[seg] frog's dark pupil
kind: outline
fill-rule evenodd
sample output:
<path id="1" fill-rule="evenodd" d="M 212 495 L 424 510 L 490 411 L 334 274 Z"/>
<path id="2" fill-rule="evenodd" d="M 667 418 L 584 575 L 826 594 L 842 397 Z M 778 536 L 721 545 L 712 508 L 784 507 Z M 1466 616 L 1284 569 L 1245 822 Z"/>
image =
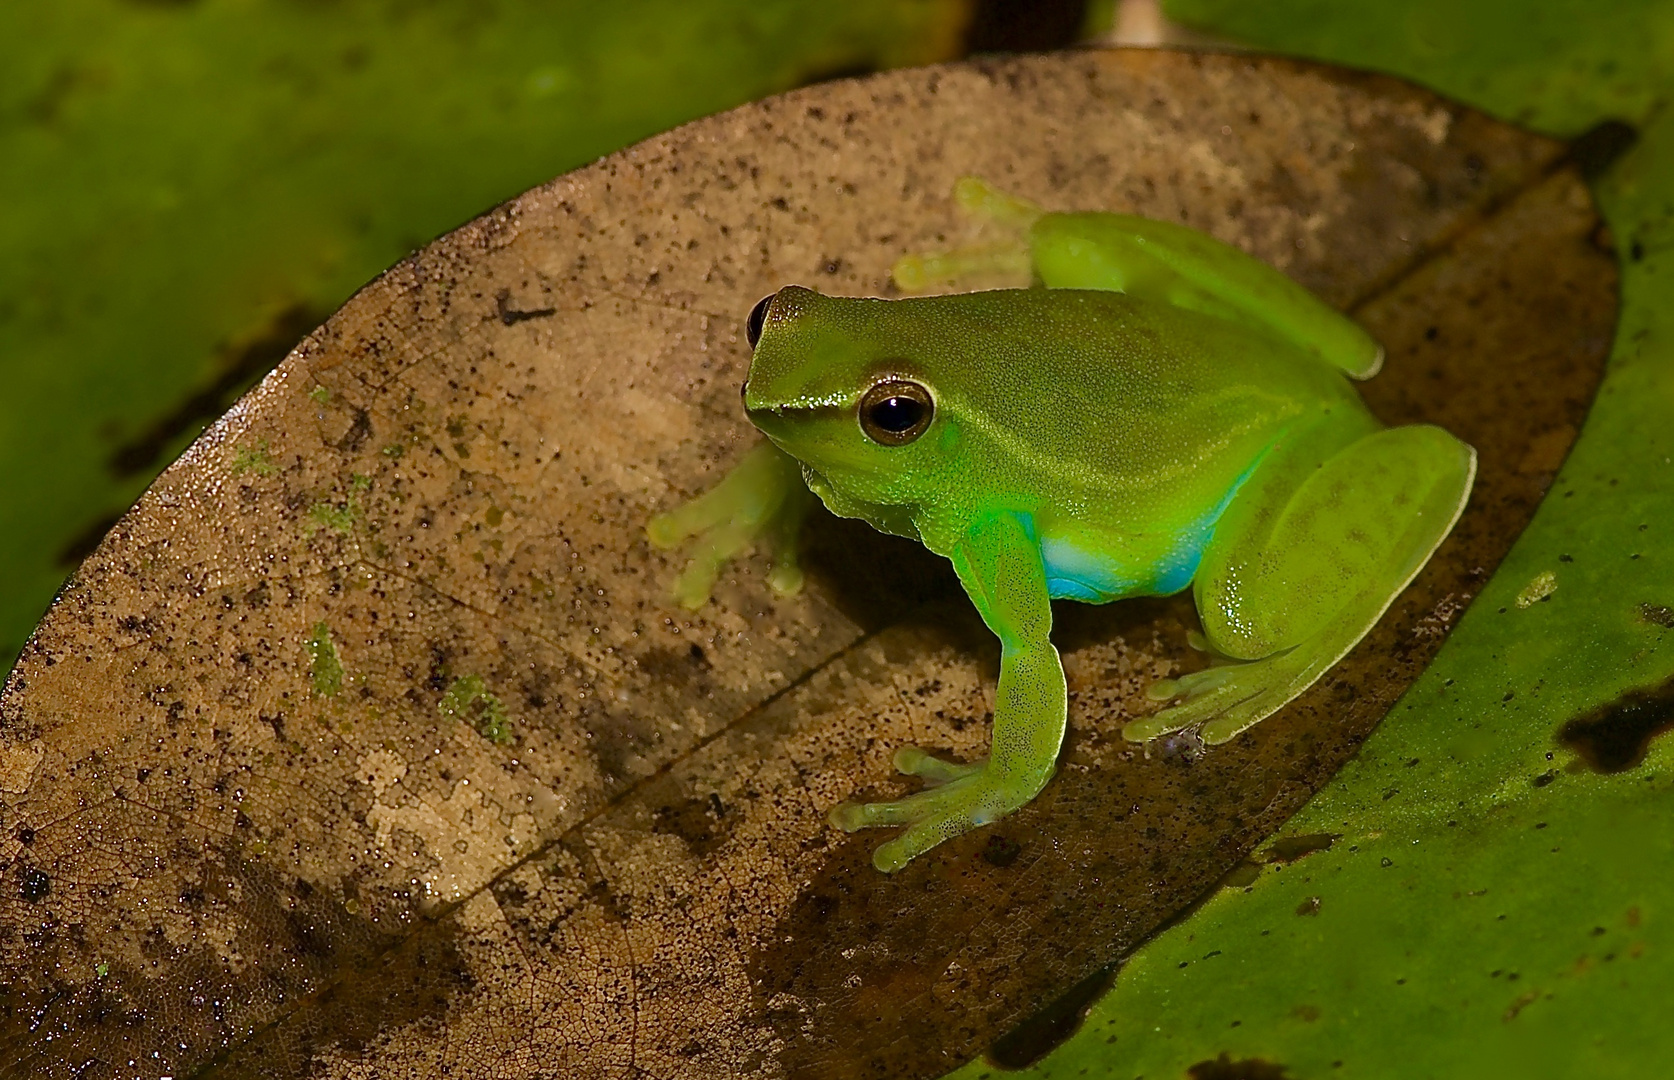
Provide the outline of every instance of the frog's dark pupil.
<path id="1" fill-rule="evenodd" d="M 885 431 L 896 433 L 908 431 L 918 423 L 924 414 L 924 406 L 922 402 L 908 397 L 892 396 L 874 404 L 870 411 L 870 420 L 877 427 Z"/>
<path id="2" fill-rule="evenodd" d="M 899 378 L 878 381 L 865 393 L 859 405 L 858 416 L 862 430 L 870 440 L 884 446 L 903 446 L 915 440 L 929 428 L 934 412 L 934 401 L 927 388 L 913 381 Z"/>
<path id="3" fill-rule="evenodd" d="M 751 310 L 746 320 L 746 335 L 749 346 L 753 349 L 759 341 L 768 309 L 775 295 L 770 295 L 761 299 Z"/>

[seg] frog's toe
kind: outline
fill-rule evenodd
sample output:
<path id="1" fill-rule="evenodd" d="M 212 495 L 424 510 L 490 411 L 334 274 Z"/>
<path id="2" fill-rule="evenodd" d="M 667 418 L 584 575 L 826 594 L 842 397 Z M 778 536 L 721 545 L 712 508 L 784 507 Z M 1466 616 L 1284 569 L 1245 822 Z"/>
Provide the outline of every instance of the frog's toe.
<path id="1" fill-rule="evenodd" d="M 1180 703 L 1125 725 L 1123 735 L 1128 741 L 1143 742 L 1198 724 L 1216 720 L 1224 715 L 1254 712 L 1256 718 L 1243 721 L 1231 732 L 1218 739 L 1210 738 L 1205 730 L 1205 742 L 1223 742 L 1272 711 L 1260 711 L 1258 699 L 1265 698 L 1267 687 L 1261 684 L 1258 673 L 1250 671 L 1250 665 L 1225 665 L 1182 676 L 1176 680 L 1160 680 L 1148 694 L 1153 700 L 1177 699 Z M 1255 705 L 1254 709 L 1242 708 L 1248 704 Z"/>
<path id="2" fill-rule="evenodd" d="M 939 761 L 937 772 L 957 770 L 961 773 L 934 787 L 890 802 L 868 803 L 845 802 L 832 809 L 828 819 L 832 825 L 846 832 L 877 826 L 907 826 L 906 830 L 874 851 L 874 866 L 885 872 L 893 872 L 918 855 L 951 838 L 1001 818 L 1032 798 L 1044 781 L 1011 785 L 987 772 L 983 765 L 959 766 Z M 921 759 L 915 757 L 909 762 L 922 769 L 923 759 L 936 760 L 918 750 Z"/>
<path id="3" fill-rule="evenodd" d="M 1200 730 L 1201 737 L 1206 744 L 1217 745 L 1227 742 L 1257 723 L 1277 709 L 1267 704 L 1271 695 L 1261 694 L 1228 710 L 1220 716 L 1205 722 Z"/>
<path id="4" fill-rule="evenodd" d="M 693 559 L 678 577 L 671 591 L 676 602 L 686 609 L 696 611 L 707 602 L 719 577 L 720 563 L 715 561 Z"/>
<path id="5" fill-rule="evenodd" d="M 1226 664 L 1183 675 L 1173 681 L 1176 687 L 1174 695 L 1187 703 L 1226 691 L 1237 692 L 1237 684 L 1247 680 L 1249 666 L 1244 664 Z"/>
<path id="6" fill-rule="evenodd" d="M 805 580 L 803 570 L 793 562 L 788 563 L 781 558 L 776 560 L 768 578 L 769 585 L 778 596 L 795 596 L 802 590 Z"/>
<path id="7" fill-rule="evenodd" d="M 652 545 L 661 550 L 668 550 L 677 546 L 690 534 L 684 530 L 683 524 L 673 515 L 664 513 L 651 518 L 646 527 L 647 538 Z"/>
<path id="8" fill-rule="evenodd" d="M 864 828 L 911 825 L 942 814 L 966 801 L 961 792 L 976 777 L 974 771 L 930 788 L 891 801 L 868 803 L 843 802 L 830 812 L 828 819 L 832 825 L 848 833 Z"/>
<path id="9" fill-rule="evenodd" d="M 894 767 L 901 773 L 920 777 L 929 785 L 938 786 L 970 775 L 981 770 L 983 762 L 964 764 L 945 761 L 918 747 L 906 746 L 897 750 L 893 757 Z"/>
<path id="10" fill-rule="evenodd" d="M 1146 689 L 1145 695 L 1148 700 L 1156 702 L 1161 702 L 1175 699 L 1181 692 L 1179 683 L 1176 679 L 1165 678 L 1156 680 Z"/>
<path id="11" fill-rule="evenodd" d="M 915 857 L 968 830 L 972 825 L 945 818 L 938 818 L 922 822 L 908 829 L 899 836 L 878 846 L 873 853 L 873 864 L 876 869 L 887 874 L 899 870 Z"/>

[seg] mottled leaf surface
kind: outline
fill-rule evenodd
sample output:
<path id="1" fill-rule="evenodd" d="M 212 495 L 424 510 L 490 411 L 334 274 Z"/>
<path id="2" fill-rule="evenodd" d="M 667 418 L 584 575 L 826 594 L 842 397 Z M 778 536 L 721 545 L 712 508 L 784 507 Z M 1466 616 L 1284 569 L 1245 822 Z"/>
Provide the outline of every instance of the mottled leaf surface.
<path id="1" fill-rule="evenodd" d="M 1615 285 L 1586 192 L 1556 145 L 1390 80 L 1261 59 L 1111 51 L 928 69 L 824 85 L 678 129 L 537 189 L 423 250 L 359 293 L 166 473 L 80 570 L 18 663 L 0 708 L 0 1074 L 114 1076 L 130 1058 L 171 1076 L 931 1076 L 1004 1038 L 1023 1055 L 1068 986 L 1085 986 L 1224 878 L 1342 765 L 1429 658 L 1532 514 L 1587 410 L 1609 337 Z M 908 741 L 971 757 L 983 752 L 997 651 L 944 566 L 918 548 L 824 517 L 810 524 L 810 587 L 793 601 L 772 597 L 760 561 L 746 561 L 695 615 L 667 597 L 678 562 L 646 547 L 646 518 L 710 484 L 753 442 L 735 396 L 748 359 L 740 319 L 759 296 L 791 280 L 850 295 L 882 292 L 900 253 L 992 238 L 951 206 L 952 182 L 969 173 L 1055 208 L 1120 208 L 1197 225 L 1269 259 L 1363 320 L 1391 351 L 1366 397 L 1385 420 L 1442 422 L 1482 452 L 1480 487 L 1454 536 L 1366 642 L 1307 695 L 1233 744 L 1209 751 L 1185 738 L 1138 749 L 1119 738 L 1151 678 L 1193 663 L 1186 600 L 1058 609 L 1073 728 L 1058 779 L 1027 809 L 883 877 L 869 866 L 874 837 L 836 834 L 823 816 L 841 798 L 906 790 L 888 761 Z"/>
<path id="2" fill-rule="evenodd" d="M 793 0 L 623 0 L 611 3 L 449 0 L 59 0 L 0 4 L 0 371 L 7 389 L 0 413 L 0 669 L 7 668 L 61 582 L 164 465 L 356 289 L 399 258 L 517 192 L 675 124 L 830 75 L 953 58 L 972 8 L 965 0 L 865 0 L 819 5 Z"/>

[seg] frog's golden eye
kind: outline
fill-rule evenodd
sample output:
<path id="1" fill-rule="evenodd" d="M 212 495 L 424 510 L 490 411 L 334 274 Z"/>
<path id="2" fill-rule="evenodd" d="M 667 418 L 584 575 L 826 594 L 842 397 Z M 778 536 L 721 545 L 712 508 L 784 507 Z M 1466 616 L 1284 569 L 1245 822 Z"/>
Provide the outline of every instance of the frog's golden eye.
<path id="1" fill-rule="evenodd" d="M 916 440 L 929 427 L 934 415 L 934 401 L 928 389 L 915 382 L 899 379 L 888 379 L 873 385 L 861 399 L 858 415 L 860 426 L 868 439 L 885 446 L 901 446 Z"/>
<path id="2" fill-rule="evenodd" d="M 747 317 L 746 324 L 746 335 L 749 346 L 755 348 L 760 339 L 766 315 L 773 300 L 777 293 L 762 298 L 752 309 Z"/>

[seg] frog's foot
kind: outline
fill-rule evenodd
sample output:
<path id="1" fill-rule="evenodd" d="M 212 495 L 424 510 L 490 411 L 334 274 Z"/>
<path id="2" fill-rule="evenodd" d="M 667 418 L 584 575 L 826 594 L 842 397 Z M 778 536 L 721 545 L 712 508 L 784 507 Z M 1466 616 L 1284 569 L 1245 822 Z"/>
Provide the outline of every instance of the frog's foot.
<path id="1" fill-rule="evenodd" d="M 1005 193 L 977 177 L 965 177 L 956 182 L 953 194 L 956 203 L 968 216 L 993 223 L 1017 233 L 1016 238 L 1006 242 L 962 248 L 943 253 L 905 255 L 892 267 L 892 278 L 901 290 L 911 293 L 977 276 L 1029 276 L 1034 265 L 1027 241 L 1028 229 L 1045 213 L 1040 207 L 1028 201 Z"/>
<path id="2" fill-rule="evenodd" d="M 1130 741 L 1143 742 L 1199 724 L 1202 740 L 1209 745 L 1222 744 L 1276 711 L 1308 686 L 1318 674 L 1299 649 L 1254 661 L 1225 663 L 1173 679 L 1158 680 L 1145 693 L 1153 701 L 1176 701 L 1175 705 L 1124 726 L 1123 736 Z"/>
<path id="3" fill-rule="evenodd" d="M 812 498 L 803 484 L 799 464 L 768 442 L 753 449 L 716 487 L 668 513 L 655 516 L 646 525 L 647 538 L 654 546 L 668 551 L 696 537 L 687 564 L 671 589 L 680 605 L 694 610 L 707 601 L 725 564 L 758 545 L 768 546 L 773 564 L 767 581 L 777 594 L 792 595 L 800 590 L 804 577 L 797 558 L 797 535 Z"/>
<path id="4" fill-rule="evenodd" d="M 872 803 L 843 802 L 831 810 L 828 819 L 833 826 L 849 833 L 871 827 L 908 826 L 900 836 L 877 847 L 872 860 L 876 869 L 891 874 L 917 856 L 962 833 L 997 820 L 1028 802 L 1044 783 L 1011 783 L 991 772 L 986 762 L 960 764 L 943 761 L 915 747 L 897 751 L 894 762 L 899 771 L 925 779 L 927 789 L 893 801 Z"/>

